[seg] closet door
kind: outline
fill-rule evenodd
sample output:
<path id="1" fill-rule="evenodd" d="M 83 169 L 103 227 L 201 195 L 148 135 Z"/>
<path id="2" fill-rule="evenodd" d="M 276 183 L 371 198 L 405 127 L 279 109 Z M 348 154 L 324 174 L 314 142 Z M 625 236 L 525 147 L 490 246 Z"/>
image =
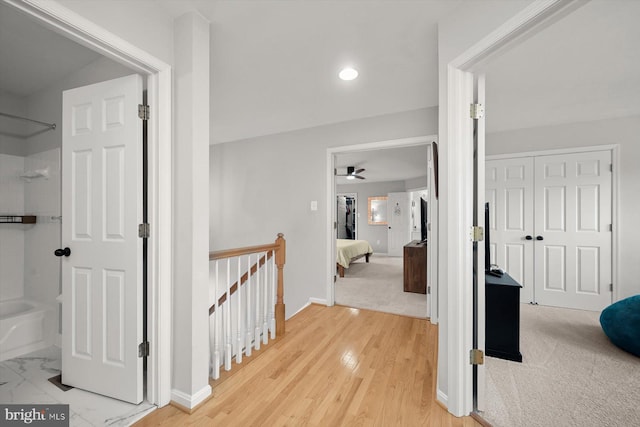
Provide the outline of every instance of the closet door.
<path id="1" fill-rule="evenodd" d="M 612 180 L 610 151 L 601 151 L 559 155 L 541 156 L 535 158 L 535 297 L 538 304 L 599 311 L 611 303 L 611 234 L 610 230 L 612 198 L 611 191 Z"/>
<path id="2" fill-rule="evenodd" d="M 490 221 L 491 263 L 496 264 L 504 270 L 523 286 L 520 293 L 520 301 L 528 303 L 534 301 L 533 235 L 534 233 L 533 208 L 533 157 L 527 157 L 485 161 L 485 184 L 486 200 L 490 206 Z M 531 240 L 527 240 L 527 236 L 531 236 Z"/>

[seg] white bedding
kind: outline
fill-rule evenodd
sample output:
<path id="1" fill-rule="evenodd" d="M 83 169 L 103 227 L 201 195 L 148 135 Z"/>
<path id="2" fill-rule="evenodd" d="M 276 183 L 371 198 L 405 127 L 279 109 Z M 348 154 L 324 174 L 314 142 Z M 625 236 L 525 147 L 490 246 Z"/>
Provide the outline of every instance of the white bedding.
<path id="1" fill-rule="evenodd" d="M 337 249 L 337 264 L 338 264 L 345 268 L 349 268 L 349 264 L 351 259 L 361 255 L 373 253 L 373 250 L 368 241 L 364 240 L 336 239 Z"/>

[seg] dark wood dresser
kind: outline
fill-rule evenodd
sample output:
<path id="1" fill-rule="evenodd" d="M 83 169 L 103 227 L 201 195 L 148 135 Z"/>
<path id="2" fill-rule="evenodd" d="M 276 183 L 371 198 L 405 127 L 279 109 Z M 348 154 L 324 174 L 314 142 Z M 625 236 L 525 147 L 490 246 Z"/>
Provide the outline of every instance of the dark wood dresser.
<path id="1" fill-rule="evenodd" d="M 410 292 L 426 294 L 427 280 L 427 243 L 423 243 L 418 240 L 415 240 L 404 246 L 403 252 L 404 266 L 404 292 Z"/>

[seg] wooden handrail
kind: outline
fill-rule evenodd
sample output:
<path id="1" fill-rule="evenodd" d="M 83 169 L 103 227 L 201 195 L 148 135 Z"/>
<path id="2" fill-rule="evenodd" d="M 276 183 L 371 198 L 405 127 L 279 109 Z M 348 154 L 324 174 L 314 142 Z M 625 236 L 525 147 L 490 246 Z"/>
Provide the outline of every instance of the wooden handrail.
<path id="1" fill-rule="evenodd" d="M 214 260 L 230 258 L 245 255 L 256 253 L 273 251 L 278 249 L 278 243 L 273 243 L 271 244 L 259 245 L 241 248 L 229 249 L 209 252 L 209 260 Z"/>
<path id="2" fill-rule="evenodd" d="M 283 297 L 284 293 L 283 276 L 284 265 L 286 261 L 286 242 L 282 233 L 278 233 L 278 237 L 273 244 L 269 244 L 217 251 L 213 251 L 209 253 L 209 260 L 216 260 L 234 257 L 256 253 L 267 252 L 266 256 L 261 257 L 250 269 L 250 270 L 241 276 L 240 280 L 235 282 L 230 288 L 229 297 L 232 295 L 248 280 L 249 276 L 255 274 L 258 268 L 264 265 L 269 258 L 270 260 L 275 252 L 275 263 L 277 267 L 277 291 L 275 309 L 276 331 L 276 335 L 282 336 L 285 332 L 285 306 Z M 218 305 L 222 305 L 228 298 L 226 291 L 218 300 Z M 216 303 L 214 303 L 209 309 L 209 316 L 215 312 Z"/>

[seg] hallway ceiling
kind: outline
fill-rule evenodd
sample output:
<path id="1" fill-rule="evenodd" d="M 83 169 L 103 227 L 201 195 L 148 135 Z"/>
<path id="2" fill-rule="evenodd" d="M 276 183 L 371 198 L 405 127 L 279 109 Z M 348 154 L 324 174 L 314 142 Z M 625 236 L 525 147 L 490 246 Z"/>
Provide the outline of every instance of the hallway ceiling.
<path id="1" fill-rule="evenodd" d="M 170 1 L 156 0 L 176 17 L 194 8 L 211 21 L 211 97 L 212 105 L 211 136 L 214 143 L 283 132 L 326 124 L 434 106 L 438 104 L 437 22 L 461 4 L 461 0 L 400 1 L 350 1 L 346 0 L 274 1 L 220 1 L 200 0 Z M 359 77 L 352 81 L 340 81 L 336 75 L 347 64 L 359 70 Z"/>
<path id="2" fill-rule="evenodd" d="M 491 132 L 629 116 L 640 114 L 640 27 L 640 1 L 616 0 L 591 0 L 574 11 L 491 62 L 487 71 L 487 131 Z"/>
<path id="3" fill-rule="evenodd" d="M 139 0 L 148 2 L 173 18 L 195 8 L 211 21 L 211 126 L 212 144 L 437 105 L 437 22 L 466 2 L 483 0 L 349 1 L 285 1 Z M 592 0 L 495 60 L 489 65 L 487 77 L 488 95 L 487 128 L 492 131 L 636 114 L 640 114 L 640 42 L 640 1 L 612 0 Z M 38 91 L 98 58 L 96 53 L 32 22 L 23 15 L 0 3 L 0 89 L 22 96 Z M 360 72 L 359 78 L 350 82 L 338 80 L 337 73 L 346 63 L 355 66 Z"/>
<path id="4" fill-rule="evenodd" d="M 388 181 L 402 181 L 425 176 L 427 169 L 427 152 L 429 145 L 416 146 L 337 154 L 336 159 L 336 167 L 339 173 L 344 173 L 349 165 L 358 168 L 366 168 L 361 174 L 366 180 L 348 180 L 344 177 L 336 177 L 336 183 L 340 185 L 345 184 L 363 184 Z"/>

